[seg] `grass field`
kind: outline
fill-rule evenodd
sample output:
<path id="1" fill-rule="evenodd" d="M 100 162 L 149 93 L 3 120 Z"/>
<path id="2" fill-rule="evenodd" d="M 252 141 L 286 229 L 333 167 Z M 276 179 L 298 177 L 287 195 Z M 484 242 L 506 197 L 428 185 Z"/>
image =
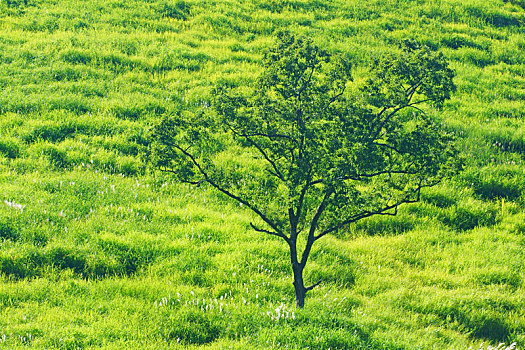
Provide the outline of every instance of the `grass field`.
<path id="1" fill-rule="evenodd" d="M 525 349 L 525 2 L 519 0 L 329 0 L 215 0 L 90 0 L 1 0 L 0 13 L 0 349 L 156 349 L 179 348 L 228 349 L 485 349 L 502 343 Z M 165 115 L 206 107 L 216 82 L 252 83 L 260 70 L 261 54 L 275 41 L 274 32 L 285 29 L 312 37 L 319 46 L 353 60 L 356 77 L 365 76 L 368 64 L 377 56 L 397 50 L 403 39 L 415 39 L 443 52 L 456 72 L 457 92 L 441 111 L 430 110 L 455 135 L 467 168 L 457 177 L 424 192 L 422 202 L 402 208 L 398 216 L 366 219 L 316 244 L 305 273 L 308 281 L 325 281 L 307 296 L 305 310 L 295 310 L 287 249 L 280 239 L 255 232 L 250 228 L 251 213 L 205 187 L 194 188 L 174 182 L 172 178 L 149 167 L 141 156 L 148 146 L 150 129 Z"/>

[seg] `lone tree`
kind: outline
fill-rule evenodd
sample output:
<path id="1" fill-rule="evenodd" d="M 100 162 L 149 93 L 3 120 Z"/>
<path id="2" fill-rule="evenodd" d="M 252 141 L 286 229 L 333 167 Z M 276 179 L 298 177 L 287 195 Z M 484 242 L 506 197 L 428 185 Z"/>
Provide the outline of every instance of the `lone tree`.
<path id="1" fill-rule="evenodd" d="M 162 170 L 173 173 L 183 182 L 196 185 L 207 184 L 254 212 L 257 218 L 251 225 L 254 230 L 283 239 L 289 248 L 297 308 L 304 307 L 305 295 L 321 282 L 305 286 L 303 275 L 313 244 L 320 239 L 356 221 L 376 215 L 395 215 L 400 205 L 419 201 L 421 189 L 437 184 L 456 169 L 454 139 L 422 111 L 422 107 L 440 107 L 454 90 L 453 73 L 443 55 L 413 42 L 406 42 L 401 54 L 392 54 L 376 60 L 369 70 L 369 79 L 354 84 L 351 74 L 351 65 L 321 49 L 308 38 L 283 33 L 278 36 L 278 43 L 264 54 L 264 72 L 254 85 L 237 87 L 224 84 L 216 89 L 211 106 L 196 113 L 184 111 L 178 116 L 166 118 L 155 128 L 152 157 L 155 165 Z"/>

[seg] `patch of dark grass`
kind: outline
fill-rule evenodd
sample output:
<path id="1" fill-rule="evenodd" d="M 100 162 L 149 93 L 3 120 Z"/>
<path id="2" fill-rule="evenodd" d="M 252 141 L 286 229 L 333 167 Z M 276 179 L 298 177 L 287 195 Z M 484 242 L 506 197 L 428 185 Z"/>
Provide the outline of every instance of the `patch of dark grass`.
<path id="1" fill-rule="evenodd" d="M 4 138 L 0 139 L 0 154 L 2 154 L 6 157 L 8 158 L 15 159 L 19 157 L 20 155 L 20 145 L 17 139 L 11 138 Z"/>
<path id="2" fill-rule="evenodd" d="M 116 103 L 111 106 L 109 110 L 116 118 L 128 120 L 137 120 L 148 115 L 160 115 L 164 114 L 167 110 L 165 106 L 160 103 L 156 101 L 150 101 L 142 103 L 132 102 L 131 101 L 128 103 Z"/>
<path id="3" fill-rule="evenodd" d="M 69 269 L 73 270 L 76 274 L 84 273 L 86 269 L 87 264 L 85 255 L 80 251 L 76 249 L 67 247 L 59 246 L 50 248 L 47 252 L 47 257 L 50 265 L 62 269 Z"/>
<path id="4" fill-rule="evenodd" d="M 24 257 L 20 256 L 6 255 L 8 256 L 0 256 L 0 275 L 6 276 L 8 278 L 16 279 L 20 279 L 30 277 L 34 275 L 33 271 L 28 267 L 27 262 Z"/>
<path id="5" fill-rule="evenodd" d="M 478 313 L 467 319 L 462 323 L 473 338 L 488 340 L 495 343 L 507 342 L 511 333 L 510 328 L 501 316 L 497 316 L 489 313 Z"/>
<path id="6" fill-rule="evenodd" d="M 346 317 L 323 312 L 315 314 L 308 314 L 308 323 L 300 323 L 302 316 L 297 317 L 295 321 L 281 321 L 277 325 L 268 327 L 262 330 L 257 334 L 256 339 L 259 344 L 263 346 L 271 347 L 277 344 L 281 347 L 285 348 L 290 347 L 292 348 L 298 344 L 305 348 L 326 350 L 331 349 L 379 349 L 400 350 L 405 348 L 391 342 L 377 341 Z"/>
<path id="7" fill-rule="evenodd" d="M 191 6 L 188 2 L 181 0 L 174 2 L 162 2 L 158 4 L 157 11 L 161 16 L 167 18 L 171 18 L 181 20 L 187 20 L 190 14 Z"/>
<path id="8" fill-rule="evenodd" d="M 510 3 L 521 7 L 525 9 L 525 1 L 523 0 L 503 0 L 504 3 Z"/>
<path id="9" fill-rule="evenodd" d="M 185 345 L 201 345 L 210 343 L 220 337 L 223 327 L 218 321 L 216 317 L 212 314 L 200 312 L 200 310 L 195 310 L 191 308 L 184 308 L 178 312 L 168 315 L 162 323 L 163 326 L 160 333 L 165 341 L 171 343 L 181 343 Z"/>
<path id="10" fill-rule="evenodd" d="M 348 255 L 338 251 L 334 248 L 330 247 L 325 247 L 321 250 L 317 250 L 312 253 L 310 257 L 312 264 L 307 270 L 309 280 L 313 283 L 320 281 L 331 283 L 347 288 L 355 284 L 356 278 L 356 267 L 357 265 Z"/>
<path id="11" fill-rule="evenodd" d="M 43 122 L 35 125 L 21 135 L 22 140 L 28 143 L 36 142 L 36 141 L 40 140 L 52 142 L 54 143 L 62 141 L 69 137 L 73 136 L 79 129 L 80 125 L 77 124 L 70 121 L 69 122 Z"/>
<path id="12" fill-rule="evenodd" d="M 523 17 L 509 12 L 499 11 L 493 8 L 485 8 L 481 6 L 466 6 L 465 9 L 467 14 L 473 17 L 481 20 L 487 24 L 500 28 L 505 27 L 509 27 L 520 26 L 524 23 Z"/>
<path id="13" fill-rule="evenodd" d="M 490 227 L 496 224 L 500 219 L 500 209 L 497 205 L 490 203 L 468 201 L 466 202 L 461 202 L 456 205 L 441 211 L 437 215 L 439 220 L 445 224 L 459 231 L 465 231 L 473 229 L 477 227 Z"/>
<path id="14" fill-rule="evenodd" d="M 37 247 L 42 247 L 46 246 L 50 238 L 48 232 L 43 228 L 39 226 L 33 227 L 25 228 L 20 235 L 22 240 L 33 245 Z"/>
<path id="15" fill-rule="evenodd" d="M 48 159 L 50 163 L 57 168 L 67 168 L 70 164 L 67 156 L 67 152 L 65 150 L 61 149 L 54 145 L 50 144 L 47 144 L 42 146 L 42 154 Z"/>
<path id="16" fill-rule="evenodd" d="M 163 73 L 175 70 L 180 70 L 192 72 L 199 71 L 202 65 L 212 58 L 205 53 L 199 52 L 178 52 L 174 51 L 172 52 L 166 52 L 159 55 L 158 59 L 152 67 L 150 68 L 153 73 Z"/>
<path id="17" fill-rule="evenodd" d="M 132 244 L 131 242 L 127 242 L 115 236 L 106 235 L 99 238 L 98 245 L 107 255 L 114 258 L 118 263 L 119 274 L 129 276 L 133 275 L 139 271 L 142 268 L 148 265 L 156 259 L 159 253 L 155 248 L 150 247 L 146 244 Z"/>
<path id="18" fill-rule="evenodd" d="M 94 59 L 94 57 L 92 53 L 88 51 L 85 51 L 77 49 L 70 49 L 66 51 L 64 51 L 61 55 L 61 59 L 65 62 L 73 64 L 80 64 L 87 65 L 91 63 Z"/>
<path id="19" fill-rule="evenodd" d="M 116 73 L 121 73 L 132 70 L 136 68 L 141 69 L 147 69 L 143 62 L 139 60 L 129 58 L 129 57 L 121 54 L 115 53 L 110 53 L 106 54 L 101 54 L 97 56 L 97 61 L 99 65 L 107 68 Z"/>
<path id="20" fill-rule="evenodd" d="M 351 230 L 372 236 L 377 235 L 400 234 L 414 229 L 416 224 L 416 218 L 410 215 L 400 214 L 396 216 L 390 217 L 377 216 L 358 221 L 350 226 Z"/>
<path id="21" fill-rule="evenodd" d="M 431 303 L 425 303 L 419 298 L 409 293 L 399 298 L 397 302 L 404 308 L 423 314 L 432 314 L 438 317 L 447 327 L 456 329 L 460 331 L 468 334 L 475 339 L 479 339 L 496 343 L 507 342 L 512 332 L 511 328 L 502 315 L 491 308 L 483 301 L 466 297 L 462 298 L 454 298 L 442 302 L 434 301 Z"/>
<path id="22" fill-rule="evenodd" d="M 442 46 L 448 47 L 454 49 L 458 49 L 464 47 L 466 47 L 478 49 L 483 49 L 482 47 L 469 37 L 465 35 L 451 34 L 453 35 L 448 35 L 443 37 L 440 42 Z"/>
<path id="23" fill-rule="evenodd" d="M 473 189 L 475 194 L 482 199 L 489 200 L 501 199 L 518 200 L 522 198 L 525 187 L 525 174 L 521 169 L 514 166 L 505 165 L 499 166 L 489 166 L 479 169 L 471 169 L 463 173 L 461 177 L 462 182 Z"/>
<path id="24" fill-rule="evenodd" d="M 495 64 L 495 61 L 491 54 L 485 51 L 486 50 L 481 50 L 469 47 L 463 47 L 457 49 L 458 60 L 470 63 L 478 67 L 483 68 L 487 66 Z"/>
<path id="25" fill-rule="evenodd" d="M 435 189 L 430 189 L 422 193 L 422 200 L 427 203 L 431 204 L 439 208 L 447 208 L 455 204 L 459 199 L 457 195 L 457 192 L 452 189 L 444 188 L 433 188 Z"/>
<path id="26" fill-rule="evenodd" d="M 516 289 L 520 287 L 522 283 L 522 280 L 517 272 L 503 271 L 484 271 L 475 275 L 477 282 L 483 285 L 504 285 L 508 286 L 513 289 Z"/>
<path id="27" fill-rule="evenodd" d="M 20 238 L 20 234 L 19 229 L 15 224 L 11 218 L 3 216 L 1 216 L 0 219 L 0 239 L 3 240 L 7 240 L 16 241 Z"/>

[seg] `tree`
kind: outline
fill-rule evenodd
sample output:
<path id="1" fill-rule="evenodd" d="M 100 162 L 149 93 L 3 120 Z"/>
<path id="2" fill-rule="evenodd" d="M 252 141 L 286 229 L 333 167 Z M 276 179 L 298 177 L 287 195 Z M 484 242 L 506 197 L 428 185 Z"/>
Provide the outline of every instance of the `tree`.
<path id="1" fill-rule="evenodd" d="M 419 201 L 421 190 L 437 184 L 457 168 L 453 137 L 421 109 L 432 105 L 439 108 L 454 90 L 453 74 L 443 55 L 413 42 L 405 42 L 401 54 L 392 54 L 375 60 L 364 83 L 354 83 L 351 74 L 352 67 L 346 60 L 337 58 L 315 45 L 310 39 L 283 33 L 278 36 L 278 43 L 265 53 L 264 70 L 255 85 L 237 87 L 226 84 L 217 86 L 211 106 L 195 113 L 185 111 L 174 117 L 165 118 L 155 129 L 153 159 L 156 166 L 165 171 L 173 173 L 183 182 L 195 185 L 206 184 L 254 212 L 258 220 L 250 225 L 256 231 L 281 238 L 288 244 L 297 307 L 304 307 L 305 294 L 321 282 L 305 286 L 303 273 L 314 243 L 356 221 L 376 215 L 395 215 L 400 205 Z"/>

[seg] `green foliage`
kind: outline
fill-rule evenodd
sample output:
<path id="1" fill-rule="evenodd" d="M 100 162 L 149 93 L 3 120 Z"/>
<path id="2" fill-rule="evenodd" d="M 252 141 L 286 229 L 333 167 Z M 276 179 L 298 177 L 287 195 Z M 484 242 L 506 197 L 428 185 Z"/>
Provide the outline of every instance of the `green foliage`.
<path id="1" fill-rule="evenodd" d="M 374 215 L 395 215 L 400 204 L 418 202 L 422 188 L 435 186 L 441 179 L 454 173 L 460 167 L 452 136 L 441 129 L 417 107 L 425 103 L 441 107 L 455 89 L 452 79 L 453 73 L 443 55 L 412 41 L 405 41 L 402 55 L 389 55 L 376 60 L 364 85 L 352 87 L 361 95 L 344 94 L 352 79 L 350 63 L 343 59 L 337 59 L 305 37 L 296 38 L 288 33 L 281 33 L 275 46 L 266 52 L 264 59 L 264 71 L 257 81 L 255 92 L 243 87 L 217 86 L 213 112 L 181 113 L 176 118 L 164 118 L 154 131 L 151 157 L 154 165 L 177 176 L 180 181 L 196 185 L 206 183 L 227 196 L 252 210 L 264 223 L 265 229 L 252 224 L 255 230 L 283 238 L 289 244 L 298 306 L 302 307 L 305 292 L 310 289 L 303 286 L 302 273 L 312 246 L 316 240 L 349 224 Z M 303 229 L 309 233 L 300 261 L 297 251 L 297 237 Z"/>
<path id="2" fill-rule="evenodd" d="M 504 0 L 504 2 L 511 2 L 509 3 L 513 4 L 523 7 L 521 8 L 525 8 L 525 2 L 521 0 Z"/>
<path id="3" fill-rule="evenodd" d="M 359 216 L 351 207 L 364 206 L 363 211 L 373 212 L 385 210 L 388 202 L 407 201 L 442 175 L 454 155 L 450 145 L 451 139 L 423 115 L 417 114 L 398 116 L 398 111 L 430 100 L 439 105 L 450 96 L 452 71 L 448 69 L 442 55 L 435 55 L 413 43 L 409 43 L 403 56 L 385 58 L 374 65 L 373 76 L 362 89 L 364 101 L 355 101 L 343 94 L 350 75 L 350 65 L 344 61 L 334 62 L 331 70 L 323 72 L 327 78 L 321 78 L 322 64 L 330 63 L 330 55 L 305 39 L 282 35 L 280 44 L 266 55 L 266 73 L 260 78 L 258 91 L 248 98 L 237 92 L 218 91 L 216 107 L 220 122 L 202 114 L 187 118 L 167 119 L 156 129 L 155 163 L 176 173 L 181 180 L 193 183 L 208 182 L 252 205 L 257 197 L 257 205 L 274 224 L 271 229 L 287 233 L 286 219 L 277 217 L 287 213 L 286 206 L 290 205 L 301 216 L 297 218 L 301 225 L 310 220 L 315 205 L 328 192 L 325 218 L 344 221 L 344 215 Z M 237 165 L 222 169 L 223 164 L 215 164 L 209 159 L 216 153 L 223 151 L 229 141 L 209 134 L 222 126 L 231 132 L 234 141 L 248 153 L 257 153 L 265 167 L 252 162 L 251 169 Z M 367 190 L 357 190 L 355 182 L 367 183 Z M 319 228 L 329 228 L 336 223 L 321 221 Z M 184 152 L 187 143 L 198 149 L 194 152 Z M 416 101 L 411 100 L 417 94 L 427 98 Z M 281 208 L 270 208 L 277 203 L 283 204 Z M 444 158 L 428 158 L 429 153 Z M 261 176 L 263 169 L 272 176 Z M 384 175 L 388 175 L 392 179 L 383 181 Z"/>
<path id="4" fill-rule="evenodd" d="M 210 284 L 209 277 L 205 272 L 211 268 L 211 262 L 205 251 L 195 251 L 187 250 L 177 257 L 177 267 L 181 274 L 182 282 L 194 285 L 205 286 Z"/>

